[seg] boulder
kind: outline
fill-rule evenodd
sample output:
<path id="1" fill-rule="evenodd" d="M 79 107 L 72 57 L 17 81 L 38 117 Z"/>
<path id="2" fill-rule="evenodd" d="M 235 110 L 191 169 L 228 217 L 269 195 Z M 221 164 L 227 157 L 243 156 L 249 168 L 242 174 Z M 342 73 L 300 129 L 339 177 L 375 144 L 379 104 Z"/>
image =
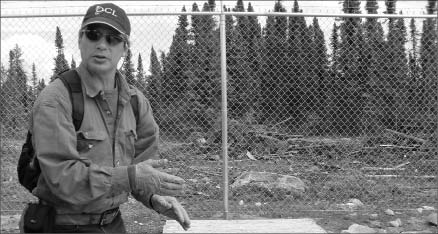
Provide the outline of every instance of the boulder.
<path id="1" fill-rule="evenodd" d="M 388 209 L 384 211 L 385 214 L 393 216 L 395 215 L 394 211 L 390 210 L 392 209 Z"/>
<path id="2" fill-rule="evenodd" d="M 277 174 L 278 173 L 248 171 L 250 172 L 245 172 L 236 178 L 234 182 L 231 186 L 232 189 L 237 189 L 246 186 L 262 189 L 266 189 L 270 191 L 276 191 L 280 190 L 285 192 L 288 194 L 300 194 L 305 193 L 306 187 L 303 181 L 297 177 L 293 176 Z"/>
<path id="3" fill-rule="evenodd" d="M 401 219 L 397 218 L 396 220 L 390 221 L 388 222 L 390 226 L 391 225 L 393 227 L 398 227 L 402 226 L 402 222 Z"/>
<path id="4" fill-rule="evenodd" d="M 349 230 L 343 230 L 342 233 L 376 233 L 376 230 L 367 226 L 363 225 L 356 224 L 352 224 L 348 229 Z"/>
<path id="5" fill-rule="evenodd" d="M 437 226 L 437 213 L 431 213 L 431 214 L 427 216 L 427 221 L 431 224 L 435 226 Z"/>

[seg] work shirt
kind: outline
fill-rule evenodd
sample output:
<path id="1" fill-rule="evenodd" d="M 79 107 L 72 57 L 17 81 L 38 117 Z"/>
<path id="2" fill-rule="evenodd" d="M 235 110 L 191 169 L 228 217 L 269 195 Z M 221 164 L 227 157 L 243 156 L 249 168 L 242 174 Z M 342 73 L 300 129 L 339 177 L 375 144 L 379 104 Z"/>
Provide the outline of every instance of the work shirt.
<path id="1" fill-rule="evenodd" d="M 158 158 L 158 151 L 159 131 L 153 116 L 150 104 L 143 94 L 137 89 L 128 85 L 125 78 L 117 71 L 116 78 L 118 91 L 117 108 L 111 108 L 111 103 L 105 100 L 105 94 L 101 83 L 91 77 L 87 70 L 79 66 L 76 70 L 80 76 L 84 100 L 84 114 L 82 124 L 79 130 L 75 131 L 72 119 L 72 106 L 68 91 L 60 79 L 56 79 L 42 91 L 34 105 L 32 116 L 32 128 L 33 136 L 32 140 L 41 169 L 41 173 L 37 186 L 33 191 L 34 195 L 55 207 L 58 214 L 100 213 L 118 206 L 126 201 L 131 188 L 128 177 L 127 166 L 152 158 Z M 135 94 L 138 98 L 138 124 L 129 99 Z"/>

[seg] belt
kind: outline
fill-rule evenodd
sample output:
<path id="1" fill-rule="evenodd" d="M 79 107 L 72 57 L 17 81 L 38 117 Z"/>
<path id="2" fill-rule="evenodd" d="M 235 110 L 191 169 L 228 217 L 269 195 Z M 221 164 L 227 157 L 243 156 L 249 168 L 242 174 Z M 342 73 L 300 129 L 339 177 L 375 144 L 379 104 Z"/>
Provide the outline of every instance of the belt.
<path id="1" fill-rule="evenodd" d="M 56 214 L 55 224 L 58 225 L 100 225 L 100 226 L 112 223 L 115 218 L 116 218 L 120 211 L 119 207 L 111 209 L 99 214 L 88 213 L 66 214 Z M 43 200 L 39 199 L 39 203 L 46 205 L 51 205 Z"/>
<path id="2" fill-rule="evenodd" d="M 91 214 L 87 213 L 71 214 L 58 214 L 56 217 L 56 222 L 55 220 L 56 225 L 100 225 L 100 226 L 112 223 L 119 213 L 120 211 L 118 206 L 117 208 L 111 209 L 104 212 L 100 214 Z"/>

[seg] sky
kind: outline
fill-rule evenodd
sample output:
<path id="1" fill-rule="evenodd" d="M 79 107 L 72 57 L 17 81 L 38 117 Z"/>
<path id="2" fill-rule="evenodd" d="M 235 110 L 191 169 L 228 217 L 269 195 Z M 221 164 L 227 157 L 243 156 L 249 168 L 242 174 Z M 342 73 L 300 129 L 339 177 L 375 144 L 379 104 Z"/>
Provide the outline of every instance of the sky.
<path id="1" fill-rule="evenodd" d="M 8 63 L 8 52 L 17 44 L 22 50 L 25 70 L 30 78 L 31 65 L 35 63 L 39 80 L 44 77 L 47 82 L 52 73 L 56 52 L 54 43 L 56 26 L 60 27 L 64 43 L 64 53 L 68 62 L 74 59 L 76 64 L 80 64 L 80 56 L 78 52 L 77 40 L 78 32 L 82 18 L 88 7 L 94 4 L 108 1 L 1 1 L 1 16 L 52 15 L 61 17 L 11 18 L 1 18 L 1 62 L 7 69 Z M 138 17 L 130 16 L 132 27 L 131 39 L 133 56 L 132 61 L 136 69 L 138 54 L 141 53 L 144 69 L 149 69 L 149 57 L 152 46 L 159 53 L 168 51 L 177 22 L 177 16 L 168 16 L 156 16 Z M 184 5 L 189 12 L 193 3 L 196 2 L 201 9 L 205 1 L 112 1 L 123 8 L 127 13 L 158 12 L 169 12 L 174 13 L 179 12 Z M 299 4 L 304 13 L 321 13 L 336 14 L 341 13 L 342 3 L 338 1 L 321 1 L 299 0 Z M 399 1 L 397 3 L 397 11 L 402 10 L 404 15 L 415 15 L 424 14 L 427 0 L 413 1 Z M 249 1 L 243 0 L 245 8 L 251 3 L 256 12 L 267 12 L 273 9 L 274 1 Z M 332 18 L 323 18 L 318 21 L 322 28 L 330 31 L 334 22 Z M 216 10 L 221 9 L 221 4 L 231 8 L 235 7 L 236 1 L 216 1 Z M 286 1 L 282 2 L 288 13 L 292 11 L 293 0 Z M 379 14 L 385 10 L 384 1 L 379 1 Z M 63 14 L 76 14 L 81 16 L 75 17 L 62 17 Z M 259 17 L 260 24 L 265 24 L 265 17 Z M 361 2 L 362 13 L 364 13 L 365 0 Z M 422 30 L 418 26 L 416 30 Z M 326 33 L 327 38 L 330 33 Z"/>

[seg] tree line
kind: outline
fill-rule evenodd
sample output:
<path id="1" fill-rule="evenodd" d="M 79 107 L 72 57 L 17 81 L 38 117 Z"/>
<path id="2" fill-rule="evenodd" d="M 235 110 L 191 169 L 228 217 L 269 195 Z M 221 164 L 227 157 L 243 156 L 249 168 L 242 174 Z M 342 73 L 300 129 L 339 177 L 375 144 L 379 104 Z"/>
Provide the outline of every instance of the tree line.
<path id="1" fill-rule="evenodd" d="M 377 18 L 361 18 L 343 17 L 334 22 L 328 42 L 315 16 L 309 24 L 303 16 L 268 16 L 265 25 L 261 25 L 257 16 L 227 16 L 225 20 L 228 88 L 228 117 L 246 124 L 281 125 L 290 131 L 312 135 L 325 134 L 348 135 L 374 134 L 385 128 L 407 131 L 411 129 L 430 132 L 436 129 L 438 80 L 438 53 L 437 20 L 432 18 L 423 19 L 422 30 L 416 28 L 418 19 L 387 18 L 384 24 Z M 136 70 L 134 65 L 132 51 L 128 51 L 121 69 L 130 84 L 137 86 L 149 99 L 162 130 L 176 135 L 199 131 L 204 132 L 213 130 L 220 119 L 220 62 L 219 29 L 217 20 L 211 15 L 191 15 L 190 22 L 187 15 L 180 15 L 168 52 L 159 54 L 151 47 L 149 74 L 144 71 L 142 55 L 138 53 Z M 10 52 L 9 69 L 1 68 L 1 99 L 1 120 L 13 126 L 23 120 L 33 101 L 44 86 L 44 80 L 37 82 L 36 74 L 32 74 L 30 86 L 22 66 L 21 51 L 18 45 Z M 64 55 L 62 36 L 57 26 L 55 44 L 57 51 L 54 73 L 76 66 L 74 59 L 69 65 Z M 342 11 L 349 14 L 361 14 L 360 0 L 343 0 Z M 209 0 L 201 8 L 194 2 L 191 12 L 214 12 L 217 6 L 215 0 Z M 224 7 L 223 11 L 246 12 L 255 12 L 250 2 L 245 9 L 243 0 L 238 0 L 233 8 Z M 377 0 L 366 0 L 365 5 L 366 14 L 376 14 L 378 9 Z M 396 14 L 396 0 L 386 0 L 385 5 L 385 14 Z M 437 14 L 437 0 L 428 0 L 426 6 L 427 14 Z M 287 12 L 282 1 L 275 1 L 273 12 Z M 296 0 L 291 12 L 304 12 Z"/>

